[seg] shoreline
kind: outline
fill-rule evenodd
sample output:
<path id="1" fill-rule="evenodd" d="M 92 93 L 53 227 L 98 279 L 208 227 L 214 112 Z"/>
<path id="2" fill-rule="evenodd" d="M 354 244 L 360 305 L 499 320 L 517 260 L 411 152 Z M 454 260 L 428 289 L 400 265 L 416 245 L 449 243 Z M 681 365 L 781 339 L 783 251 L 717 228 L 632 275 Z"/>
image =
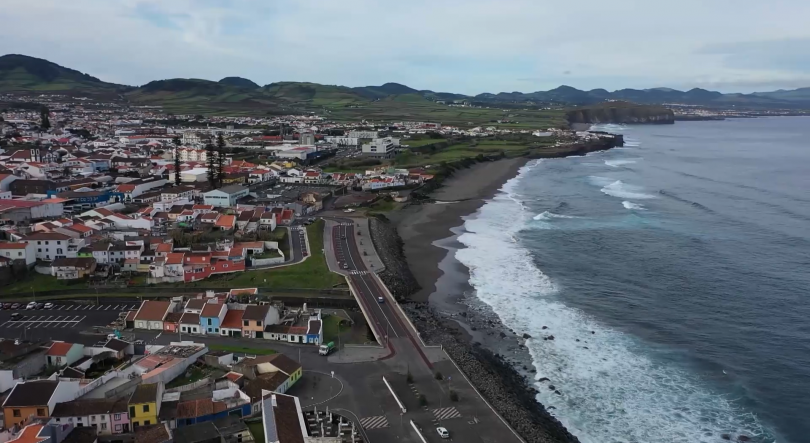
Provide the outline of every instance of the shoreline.
<path id="1" fill-rule="evenodd" d="M 400 292 L 401 302 L 427 343 L 441 344 L 496 409 L 527 442 L 560 443 L 574 443 L 579 441 L 536 398 L 538 392 L 534 385 L 535 370 L 525 343 L 527 337 L 521 337 L 504 325 L 490 307 L 475 297 L 475 290 L 469 283 L 469 269 L 455 258 L 455 251 L 465 246 L 458 241 L 458 236 L 464 233 L 464 222 L 497 194 L 506 182 L 518 176 L 520 170 L 531 160 L 526 158 L 512 158 L 477 164 L 457 172 L 430 196 L 434 202 L 410 206 L 389 216 L 391 230 L 395 230 L 401 239 L 399 259 L 406 262 L 406 270 L 388 278 L 391 282 L 413 281 L 405 286 L 412 289 Z"/>

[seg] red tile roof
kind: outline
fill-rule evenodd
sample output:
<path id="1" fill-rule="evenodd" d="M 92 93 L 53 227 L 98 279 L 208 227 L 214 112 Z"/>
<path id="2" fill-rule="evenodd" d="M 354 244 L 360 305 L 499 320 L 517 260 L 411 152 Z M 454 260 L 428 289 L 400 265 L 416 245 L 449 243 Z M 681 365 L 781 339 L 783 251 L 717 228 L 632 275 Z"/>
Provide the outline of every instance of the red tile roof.
<path id="1" fill-rule="evenodd" d="M 48 350 L 47 355 L 54 356 L 66 356 L 67 354 L 73 346 L 73 343 L 59 342 L 54 342 Z"/>
<path id="2" fill-rule="evenodd" d="M 243 310 L 229 310 L 225 316 L 220 326 L 222 328 L 238 329 L 242 329 L 242 319 L 244 312 Z"/>
<path id="3" fill-rule="evenodd" d="M 160 301 L 148 300 L 143 302 L 140 309 L 135 317 L 135 320 L 158 321 L 162 321 L 170 306 L 170 302 L 166 301 Z"/>
<path id="4" fill-rule="evenodd" d="M 216 303 L 207 303 L 201 312 L 201 317 L 218 317 L 224 304 Z"/>

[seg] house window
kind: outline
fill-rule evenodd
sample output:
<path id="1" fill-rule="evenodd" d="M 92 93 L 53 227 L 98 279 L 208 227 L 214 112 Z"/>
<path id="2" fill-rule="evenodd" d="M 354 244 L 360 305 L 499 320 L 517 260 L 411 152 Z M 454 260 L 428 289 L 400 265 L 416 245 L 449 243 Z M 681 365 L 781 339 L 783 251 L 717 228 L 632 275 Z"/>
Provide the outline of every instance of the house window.
<path id="1" fill-rule="evenodd" d="M 16 417 L 21 417 L 21 414 L 19 409 L 14 409 L 13 412 L 13 416 Z"/>
<path id="2" fill-rule="evenodd" d="M 258 320 L 260 321 L 257 321 L 257 326 L 262 326 L 262 321 Z"/>
<path id="3" fill-rule="evenodd" d="M 248 320 L 244 320 L 244 323 L 243 321 L 244 326 L 249 326 L 249 322 Z"/>
<path id="4" fill-rule="evenodd" d="M 151 424 L 150 420 L 145 420 L 144 423 L 145 426 L 147 426 Z"/>
<path id="5" fill-rule="evenodd" d="M 38 252 L 40 252 L 41 254 L 42 250 L 41 248 L 40 248 L 38 248 Z"/>
<path id="6" fill-rule="evenodd" d="M 119 424 L 117 425 L 115 425 L 115 430 L 116 432 L 120 432 L 122 429 L 121 425 Z"/>
<path id="7" fill-rule="evenodd" d="M 45 416 L 46 414 L 45 409 L 43 408 L 38 408 L 37 411 L 37 416 Z"/>
<path id="8" fill-rule="evenodd" d="M 107 428 L 107 424 L 105 423 L 101 423 L 101 428 L 102 430 L 106 430 Z"/>
<path id="9" fill-rule="evenodd" d="M 37 244 L 40 245 L 43 243 L 41 241 L 37 241 Z"/>
<path id="10" fill-rule="evenodd" d="M 94 415 L 90 417 L 90 421 L 93 422 L 97 421 L 96 420 L 96 415 L 95 417 Z"/>
<path id="11" fill-rule="evenodd" d="M 60 422 L 60 418 L 56 418 L 55 420 L 58 424 Z"/>
<path id="12" fill-rule="evenodd" d="M 207 319 L 207 324 L 210 325 L 212 325 L 212 319 L 210 318 Z"/>
<path id="13" fill-rule="evenodd" d="M 149 405 L 144 405 L 143 407 L 143 411 L 144 413 L 149 412 Z"/>
<path id="14" fill-rule="evenodd" d="M 132 406 L 128 409 L 130 410 L 129 415 L 132 417 L 136 416 L 135 415 L 135 408 L 136 407 Z"/>
<path id="15" fill-rule="evenodd" d="M 121 414 L 114 414 L 114 419 L 116 420 L 120 420 L 121 418 Z"/>
<path id="16" fill-rule="evenodd" d="M 214 328 L 214 332 L 219 332 L 219 328 Z"/>

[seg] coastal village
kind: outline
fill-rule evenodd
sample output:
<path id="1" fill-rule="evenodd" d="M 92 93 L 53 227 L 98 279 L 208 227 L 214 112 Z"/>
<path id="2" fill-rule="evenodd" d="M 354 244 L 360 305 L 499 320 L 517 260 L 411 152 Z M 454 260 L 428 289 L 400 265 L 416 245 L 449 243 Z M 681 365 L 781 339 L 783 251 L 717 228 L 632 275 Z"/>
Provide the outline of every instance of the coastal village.
<path id="1" fill-rule="evenodd" d="M 553 129 L 504 129 L 499 123 L 462 129 L 434 122 L 338 123 L 313 115 L 264 118 L 167 115 L 151 108 L 129 108 L 54 95 L 14 98 L 43 108 L 5 110 L 0 118 L 0 283 L 5 288 L 0 310 L 0 384 L 3 419 L 1 441 L 20 443 L 171 442 L 295 442 L 434 441 L 483 434 L 518 435 L 473 386 L 474 382 L 500 410 L 521 418 L 491 375 L 461 348 L 428 346 L 398 300 L 402 297 L 388 252 L 387 238 L 366 215 L 401 207 L 439 183 L 448 169 L 510 156 L 510 137 L 551 147 L 620 143 L 610 134 Z M 335 282 L 317 289 L 273 289 L 266 284 L 306 268 L 295 284 L 311 288 L 308 278 Z M 504 136 L 498 147 L 456 157 L 431 156 L 459 143 L 471 150 Z M 531 432 L 531 420 L 523 419 L 521 433 Z"/>

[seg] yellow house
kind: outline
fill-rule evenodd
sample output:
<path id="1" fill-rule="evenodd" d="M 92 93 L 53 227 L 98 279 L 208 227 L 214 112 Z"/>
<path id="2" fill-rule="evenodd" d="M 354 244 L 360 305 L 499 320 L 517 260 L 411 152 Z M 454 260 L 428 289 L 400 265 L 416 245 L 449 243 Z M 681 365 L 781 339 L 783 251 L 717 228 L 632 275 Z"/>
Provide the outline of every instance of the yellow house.
<path id="1" fill-rule="evenodd" d="M 144 384 L 138 385 L 136 389 L 131 395 L 128 403 L 129 411 L 129 416 L 133 429 L 143 426 L 153 425 L 159 423 L 158 418 L 159 410 L 164 391 L 164 386 L 162 382 L 154 384 Z"/>

